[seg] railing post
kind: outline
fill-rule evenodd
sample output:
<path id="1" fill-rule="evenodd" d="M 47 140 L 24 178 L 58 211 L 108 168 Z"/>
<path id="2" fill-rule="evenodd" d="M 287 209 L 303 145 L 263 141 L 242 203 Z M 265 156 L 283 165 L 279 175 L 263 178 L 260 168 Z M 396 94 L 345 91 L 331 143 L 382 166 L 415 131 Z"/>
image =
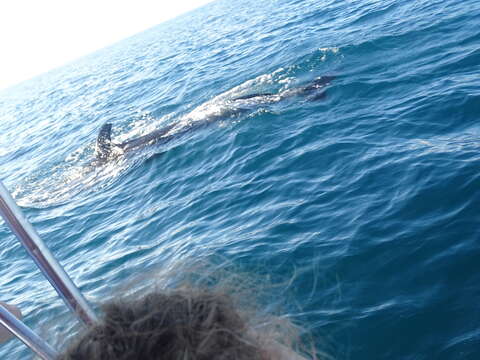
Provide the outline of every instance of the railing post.
<path id="1" fill-rule="evenodd" d="M 0 324 L 4 326 L 9 331 L 23 342 L 43 360 L 55 360 L 59 354 L 52 348 L 21 321 L 16 318 L 9 310 L 0 303 Z"/>
<path id="2" fill-rule="evenodd" d="M 97 318 L 94 312 L 78 289 L 41 239 L 35 230 L 25 217 L 1 181 L 0 182 L 0 214 L 38 266 L 41 271 L 52 285 L 60 296 L 71 310 L 87 325 L 92 325 L 97 322 Z"/>

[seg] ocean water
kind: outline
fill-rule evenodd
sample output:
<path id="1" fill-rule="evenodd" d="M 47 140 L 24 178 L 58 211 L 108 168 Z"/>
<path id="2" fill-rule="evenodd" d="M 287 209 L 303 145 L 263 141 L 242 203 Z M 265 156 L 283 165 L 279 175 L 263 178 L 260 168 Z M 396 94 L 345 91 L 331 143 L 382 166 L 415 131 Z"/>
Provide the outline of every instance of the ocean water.
<path id="1" fill-rule="evenodd" d="M 292 279 L 277 297 L 285 300 L 286 313 L 313 333 L 319 348 L 340 359 L 480 359 L 480 3 L 474 0 L 410 1 L 219 0 L 53 71 L 0 92 L 0 172 L 2 180 L 58 259 L 93 304 L 99 303 L 133 275 L 191 259 L 207 260 L 219 257 L 243 269 L 264 269 L 256 276 Z M 0 274 L 1 300 L 21 305 L 27 324 L 51 341 L 70 332 L 74 320 L 4 224 L 0 224 Z M 202 125 L 166 144 L 150 146 L 94 169 L 90 166 L 98 130 L 106 122 L 112 122 L 114 141 L 123 141 L 176 122 L 180 126 Z M 252 104 L 247 112 L 228 112 L 229 99 L 254 93 L 280 93 L 308 83 L 323 75 L 335 76 L 318 101 L 299 96 L 276 102 Z M 16 339 L 0 346 L 0 359 L 31 359 L 31 352 Z M 219 110 L 224 115 L 208 122 Z"/>

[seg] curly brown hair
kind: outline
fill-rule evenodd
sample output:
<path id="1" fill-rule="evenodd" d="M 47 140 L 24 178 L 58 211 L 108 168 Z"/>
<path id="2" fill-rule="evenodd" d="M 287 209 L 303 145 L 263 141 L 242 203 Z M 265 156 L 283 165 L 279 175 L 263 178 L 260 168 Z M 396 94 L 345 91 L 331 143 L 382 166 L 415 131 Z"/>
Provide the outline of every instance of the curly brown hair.
<path id="1" fill-rule="evenodd" d="M 178 263 L 133 276 L 129 281 L 124 281 L 112 295 L 112 299 L 102 306 L 103 315 L 99 323 L 73 336 L 73 340 L 57 360 L 154 360 L 280 360 L 333 359 L 327 354 L 317 351 L 312 337 L 301 327 L 294 324 L 288 315 L 279 316 L 272 313 L 285 314 L 284 309 L 272 310 L 272 294 L 280 290 L 283 295 L 287 296 L 285 289 L 289 283 L 281 282 L 275 285 L 268 279 L 256 273 L 254 277 L 242 272 L 227 263 L 216 265 L 200 262 Z M 59 347 L 65 348 L 64 338 L 57 338 Z"/>
<path id="2" fill-rule="evenodd" d="M 229 296 L 208 291 L 194 291 L 179 290 L 169 293 L 154 292 L 139 300 L 131 301 L 116 301 L 104 306 L 104 316 L 102 321 L 87 331 L 58 358 L 62 360 L 110 360 L 115 359 L 122 360 L 143 359 L 188 360 L 186 359 L 209 360 L 237 359 L 242 360 L 262 360 L 266 358 L 259 342 L 254 336 L 250 335 L 245 321 L 240 313 L 236 311 L 232 300 Z"/>

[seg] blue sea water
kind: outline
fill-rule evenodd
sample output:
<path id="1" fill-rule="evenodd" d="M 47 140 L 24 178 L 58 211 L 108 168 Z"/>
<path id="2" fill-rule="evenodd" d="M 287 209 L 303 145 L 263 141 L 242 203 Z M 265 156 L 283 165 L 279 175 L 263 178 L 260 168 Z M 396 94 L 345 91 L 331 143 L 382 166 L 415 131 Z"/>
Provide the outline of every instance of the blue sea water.
<path id="1" fill-rule="evenodd" d="M 53 71 L 0 92 L 0 176 L 39 233 L 90 301 L 96 305 L 133 275 L 188 259 L 210 259 L 218 256 L 245 269 L 263 269 L 261 276 L 293 279 L 280 295 L 290 316 L 313 332 L 319 347 L 339 359 L 480 359 L 480 3 L 474 0 L 410 1 L 219 0 Z M 300 96 L 275 103 L 259 105 L 251 111 L 226 117 L 163 145 L 152 146 L 96 169 L 89 168 L 99 127 L 107 121 L 113 123 L 114 139 L 124 140 L 175 123 L 203 122 L 228 98 L 252 93 L 285 91 L 324 75 L 337 76 L 325 89 L 326 98 L 314 102 Z M 21 305 L 27 324 L 50 340 L 65 335 L 74 320 L 4 224 L 0 224 L 0 299 Z M 0 346 L 1 359 L 25 359 L 32 355 L 17 339 Z"/>

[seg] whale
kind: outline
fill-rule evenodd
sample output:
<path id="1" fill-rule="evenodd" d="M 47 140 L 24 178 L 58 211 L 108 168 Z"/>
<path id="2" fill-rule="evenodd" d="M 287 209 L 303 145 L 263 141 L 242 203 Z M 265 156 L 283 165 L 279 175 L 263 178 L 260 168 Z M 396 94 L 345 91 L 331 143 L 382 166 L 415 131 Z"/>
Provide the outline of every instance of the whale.
<path id="1" fill-rule="evenodd" d="M 96 141 L 95 152 L 95 159 L 99 162 L 105 162 L 116 156 L 122 155 L 133 150 L 157 143 L 162 139 L 164 143 L 172 139 L 174 136 L 165 136 L 176 124 L 172 124 L 163 128 L 142 136 L 120 143 L 113 143 L 111 137 L 112 127 L 112 123 L 105 123 L 100 130 Z"/>
<path id="2" fill-rule="evenodd" d="M 205 114 L 202 121 L 191 122 L 188 126 L 179 127 L 179 123 L 175 122 L 145 135 L 119 143 L 112 142 L 112 123 L 107 122 L 101 126 L 96 140 L 94 160 L 95 164 L 101 164 L 135 150 L 156 144 L 164 144 L 186 133 L 212 122 L 234 116 L 246 111 L 250 111 L 261 105 L 278 102 L 284 99 L 296 96 L 303 96 L 310 101 L 323 100 L 326 95 L 324 89 L 336 77 L 332 75 L 318 77 L 307 85 L 297 87 L 285 90 L 279 93 L 254 93 L 235 97 L 224 103 L 220 110 L 218 105 L 213 106 L 214 110 L 209 112 L 207 104 L 202 105 L 186 116 L 186 118 L 194 117 L 196 110 Z M 171 131 L 177 127 L 181 129 L 178 131 Z"/>

